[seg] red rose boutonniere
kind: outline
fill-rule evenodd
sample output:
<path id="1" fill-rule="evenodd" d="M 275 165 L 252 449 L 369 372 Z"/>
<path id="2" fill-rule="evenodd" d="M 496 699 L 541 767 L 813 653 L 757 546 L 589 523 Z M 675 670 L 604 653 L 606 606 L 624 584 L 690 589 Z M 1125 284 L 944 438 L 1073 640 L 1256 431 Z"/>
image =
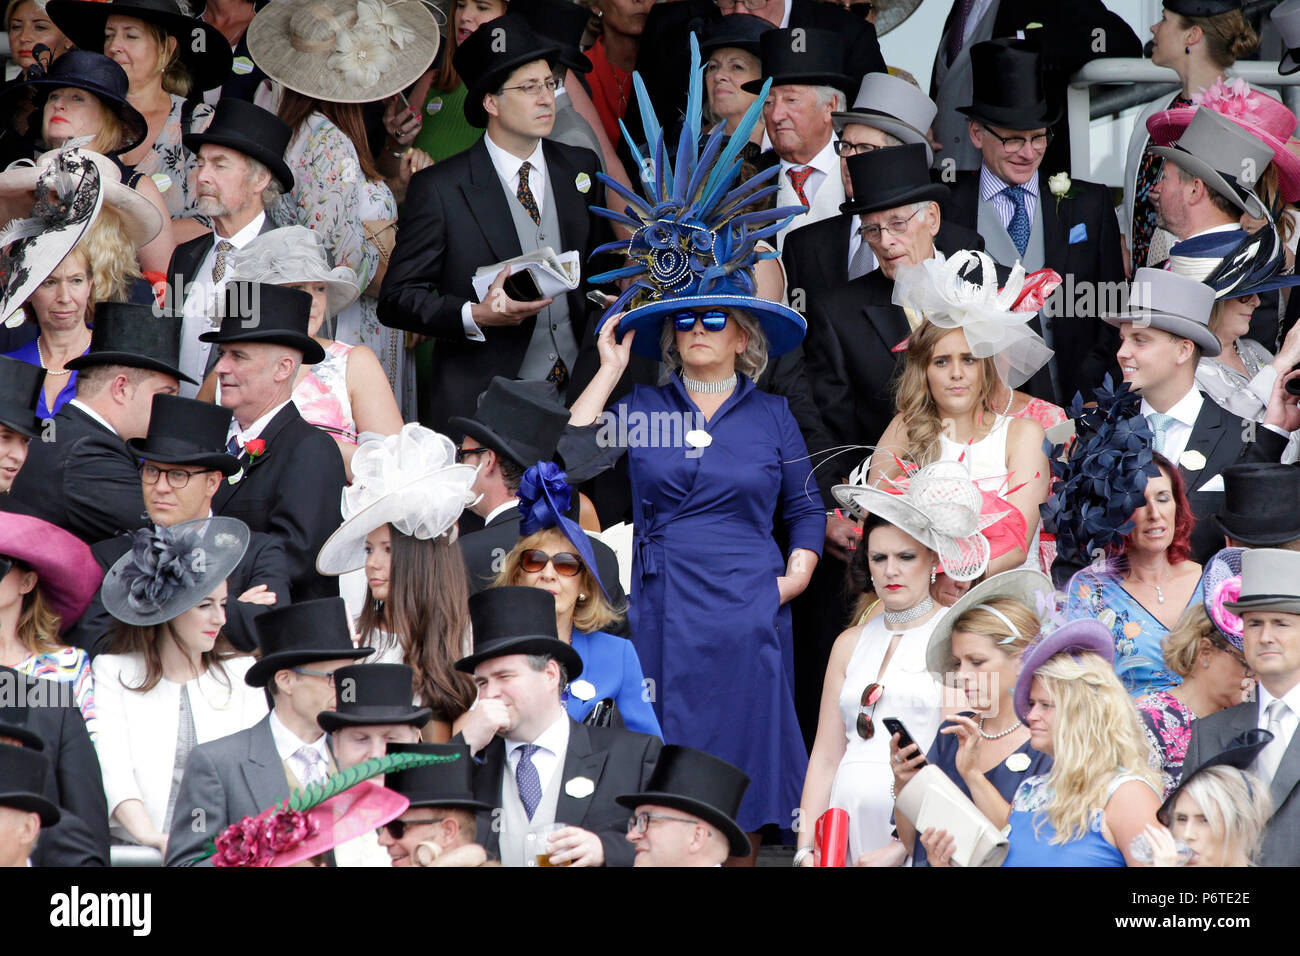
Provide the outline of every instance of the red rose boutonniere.
<path id="1" fill-rule="evenodd" d="M 266 451 L 266 442 L 259 438 L 248 441 L 244 446 L 244 450 L 251 459 L 256 459 Z"/>

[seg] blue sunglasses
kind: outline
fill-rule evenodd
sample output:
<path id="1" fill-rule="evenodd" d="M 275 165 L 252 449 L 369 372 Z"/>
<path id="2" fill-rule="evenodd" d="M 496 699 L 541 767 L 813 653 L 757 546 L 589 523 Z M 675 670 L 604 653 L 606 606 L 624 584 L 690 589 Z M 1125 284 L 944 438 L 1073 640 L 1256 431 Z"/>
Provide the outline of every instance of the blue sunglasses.
<path id="1" fill-rule="evenodd" d="M 724 330 L 729 316 L 725 311 L 718 310 L 692 311 L 688 310 L 675 313 L 670 316 L 676 330 L 683 332 L 688 332 L 694 329 L 698 320 L 702 323 L 705 330 L 711 332 L 718 332 Z"/>

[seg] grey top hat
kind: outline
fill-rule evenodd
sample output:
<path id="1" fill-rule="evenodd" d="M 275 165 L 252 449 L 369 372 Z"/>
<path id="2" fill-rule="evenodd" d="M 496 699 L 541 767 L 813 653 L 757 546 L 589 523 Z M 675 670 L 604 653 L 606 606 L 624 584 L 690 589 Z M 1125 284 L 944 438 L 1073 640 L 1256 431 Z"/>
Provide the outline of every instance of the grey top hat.
<path id="1" fill-rule="evenodd" d="M 1106 322 L 1114 326 L 1130 323 L 1149 326 L 1195 342 L 1206 356 L 1215 356 L 1221 353 L 1221 343 L 1207 325 L 1216 298 L 1213 288 L 1194 279 L 1160 269 L 1143 267 L 1136 270 L 1128 299 L 1128 309 L 1115 315 L 1103 317 Z"/>
<path id="2" fill-rule="evenodd" d="M 1271 610 L 1300 615 L 1300 553 L 1281 549 L 1260 548 L 1245 551 L 1242 555 L 1240 595 L 1237 601 L 1224 602 L 1223 606 L 1239 616 L 1244 612 L 1255 610 Z"/>
<path id="3" fill-rule="evenodd" d="M 1281 75 L 1289 75 L 1300 70 L 1300 0 L 1286 0 L 1271 11 L 1270 18 L 1284 45 L 1287 49 L 1279 62 L 1278 71 Z"/>
<path id="4" fill-rule="evenodd" d="M 926 132 L 930 127 L 937 112 L 937 106 L 923 91 L 907 81 L 889 74 L 876 72 L 866 74 L 863 78 L 856 98 L 848 111 L 831 113 L 837 134 L 848 124 L 858 123 L 877 128 L 901 140 L 903 144 L 917 143 L 925 146 L 928 164 L 933 164 L 934 156 Z"/>
<path id="5" fill-rule="evenodd" d="M 1152 147 L 1152 151 L 1204 182 L 1252 217 L 1265 218 L 1262 205 L 1252 192 L 1259 177 L 1273 159 L 1272 148 L 1231 120 L 1210 109 L 1198 108 L 1178 141 L 1171 146 Z"/>

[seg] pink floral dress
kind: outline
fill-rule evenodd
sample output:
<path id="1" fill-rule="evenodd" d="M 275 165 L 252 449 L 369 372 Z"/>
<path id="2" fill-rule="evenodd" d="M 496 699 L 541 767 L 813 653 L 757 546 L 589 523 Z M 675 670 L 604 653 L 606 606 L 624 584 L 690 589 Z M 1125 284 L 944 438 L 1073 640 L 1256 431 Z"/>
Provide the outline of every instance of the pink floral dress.
<path id="1" fill-rule="evenodd" d="M 324 360 L 310 367 L 294 388 L 292 399 L 305 421 L 327 431 L 333 438 L 353 444 L 357 443 L 357 430 L 351 408 L 346 379 L 348 356 L 354 346 L 331 341 L 325 348 L 326 356 Z"/>
<path id="2" fill-rule="evenodd" d="M 1192 732 L 1192 724 L 1196 719 L 1195 713 L 1169 691 L 1161 691 L 1145 695 L 1135 701 L 1143 727 L 1144 733 L 1153 755 L 1152 766 L 1161 771 L 1163 782 L 1163 797 L 1167 798 L 1178 785 Z"/>

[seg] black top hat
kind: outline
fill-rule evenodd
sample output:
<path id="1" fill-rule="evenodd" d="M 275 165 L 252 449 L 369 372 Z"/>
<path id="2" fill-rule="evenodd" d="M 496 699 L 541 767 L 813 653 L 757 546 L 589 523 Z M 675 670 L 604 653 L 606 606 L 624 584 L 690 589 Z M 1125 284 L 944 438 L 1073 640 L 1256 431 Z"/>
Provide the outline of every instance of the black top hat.
<path id="1" fill-rule="evenodd" d="M 387 754 L 414 753 L 437 755 L 457 755 L 462 759 L 385 774 L 384 786 L 408 798 L 411 807 L 440 807 L 489 812 L 496 808 L 474 798 L 472 790 L 472 764 L 470 748 L 466 744 L 388 743 Z"/>
<path id="2" fill-rule="evenodd" d="M 153 398 L 148 433 L 144 438 L 134 438 L 127 441 L 128 447 L 140 458 L 167 464 L 188 465 L 221 471 L 226 476 L 232 475 L 239 470 L 238 460 L 226 452 L 226 441 L 232 414 L 228 408 L 192 399 L 158 393 Z"/>
<path id="3" fill-rule="evenodd" d="M 1224 469 L 1224 499 L 1219 511 L 1211 516 L 1215 526 L 1225 535 L 1250 547 L 1266 547 L 1284 544 L 1300 537 L 1300 469 L 1293 465 L 1277 463 L 1248 463 L 1234 465 Z"/>
<path id="4" fill-rule="evenodd" d="M 314 662 L 347 659 L 358 659 L 373 653 L 370 647 L 355 647 L 352 640 L 347 609 L 342 597 L 329 597 L 271 609 L 256 617 L 254 624 L 262 657 L 250 667 L 245 676 L 246 683 L 254 687 L 265 686 L 278 670 L 289 669 Z"/>
<path id="5" fill-rule="evenodd" d="M 670 807 L 696 816 L 723 832 L 729 842 L 730 854 L 736 856 L 748 855 L 753 851 L 748 837 L 734 820 L 751 778 L 731 764 L 703 751 L 676 745 L 663 747 L 645 792 L 615 796 L 616 802 L 630 809 L 647 804 Z"/>
<path id="6" fill-rule="evenodd" d="M 840 205 L 841 213 L 864 214 L 898 207 L 919 201 L 943 202 L 949 197 L 949 191 L 946 186 L 932 182 L 929 177 L 929 167 L 925 145 L 912 143 L 896 147 L 882 148 L 848 157 L 846 162 L 854 193 L 853 198 Z"/>
<path id="7" fill-rule="evenodd" d="M 103 51 L 106 20 L 113 15 L 135 18 L 161 27 L 178 40 L 178 57 L 188 69 L 194 93 L 199 93 L 222 85 L 231 74 L 233 56 L 230 44 L 219 30 L 194 15 L 186 13 L 175 0 L 59 0 L 50 0 L 45 9 L 54 23 L 76 46 L 86 50 Z"/>
<path id="8" fill-rule="evenodd" d="M 701 57 L 704 61 L 716 50 L 729 47 L 742 49 L 761 59 L 762 54 L 760 37 L 776 27 L 769 21 L 753 15 L 736 13 L 716 20 L 701 22 L 692 29 L 698 35 Z"/>
<path id="9" fill-rule="evenodd" d="M 20 746 L 37 751 L 44 751 L 45 747 L 43 739 L 28 728 L 28 708 L 18 706 L 0 707 L 0 738 L 8 738 L 17 742 Z"/>
<path id="10" fill-rule="evenodd" d="M 517 14 L 508 14 L 483 24 L 457 48 L 453 58 L 453 66 L 464 82 L 467 90 L 463 108 L 467 121 L 474 127 L 486 127 L 488 118 L 482 104 L 484 95 L 496 92 L 516 69 L 540 59 L 552 64 L 560 62 L 560 49 L 558 45 L 537 35 L 524 17 Z"/>
<path id="11" fill-rule="evenodd" d="M 75 370 L 104 365 L 120 365 L 156 371 L 192 384 L 199 384 L 179 369 L 180 344 L 183 316 L 179 313 L 160 312 L 155 306 L 124 303 L 104 302 L 96 307 L 90 347 L 88 352 L 67 362 L 64 367 Z"/>
<path id="12" fill-rule="evenodd" d="M 331 733 L 343 727 L 402 724 L 422 727 L 430 719 L 432 712 L 429 707 L 417 707 L 412 702 L 414 670 L 406 665 L 373 663 L 352 665 L 339 668 L 334 674 L 336 693 L 336 711 L 321 711 L 317 718 L 320 728 Z"/>
<path id="13" fill-rule="evenodd" d="M 1183 777 L 1176 788 L 1163 803 L 1157 814 L 1157 818 L 1167 826 L 1170 825 L 1170 815 L 1181 791 L 1201 772 L 1216 766 L 1230 766 L 1245 772 L 1249 771 L 1262 750 L 1274 740 L 1274 736 L 1268 729 L 1252 728 L 1242 732 L 1232 739 L 1223 751 L 1211 757 L 1190 774 Z M 1268 787 L 1269 781 L 1260 781 L 1264 787 Z"/>
<path id="14" fill-rule="evenodd" d="M 1046 99 L 1041 80 L 1039 45 L 1035 42 L 1011 39 L 997 39 L 974 44 L 970 51 L 973 79 L 972 104 L 957 109 L 968 117 L 1010 130 L 1031 130 L 1052 126 L 1060 117 L 1060 110 L 1050 106 Z"/>
<path id="15" fill-rule="evenodd" d="M 583 664 L 580 656 L 571 646 L 558 638 L 555 617 L 555 600 L 552 594 L 539 588 L 512 586 L 488 588 L 471 596 L 469 602 L 473 636 L 472 654 L 456 662 L 456 670 L 472 674 L 479 663 L 497 657 L 518 654 L 550 655 L 563 664 L 570 682 L 582 672 Z"/>
<path id="16" fill-rule="evenodd" d="M 4 356 L 0 356 L 0 423 L 30 438 L 38 437 L 41 424 L 35 413 L 46 372 L 39 366 Z"/>
<path id="17" fill-rule="evenodd" d="M 127 101 L 128 79 L 121 65 L 99 52 L 84 50 L 70 50 L 53 61 L 47 70 L 38 65 L 29 68 L 26 78 L 5 87 L 0 93 L 0 109 L 8 114 L 18 107 L 25 90 L 34 89 L 34 103 L 38 111 L 31 114 L 35 125 L 34 138 L 39 138 L 41 120 L 39 110 L 43 108 L 45 97 L 53 88 L 73 88 L 90 92 L 111 109 L 122 123 L 124 140 L 118 152 L 127 152 L 144 140 L 148 132 L 146 119 Z"/>
<path id="18" fill-rule="evenodd" d="M 496 375 L 480 398 L 473 418 L 456 416 L 450 419 L 448 425 L 525 468 L 554 458 L 557 444 L 569 421 L 569 412 L 550 383 L 542 381 L 515 381 Z"/>
<path id="19" fill-rule="evenodd" d="M 558 62 L 579 73 L 587 73 L 593 69 L 593 64 L 581 51 L 580 45 L 588 24 L 590 14 L 587 8 L 567 0 L 513 0 L 510 6 L 510 12 L 522 16 L 527 22 L 530 28 L 544 40 L 555 44 L 559 47 Z"/>
<path id="20" fill-rule="evenodd" d="M 293 190 L 295 182 L 293 174 L 283 157 L 294 131 L 275 114 L 246 101 L 227 97 L 219 100 L 208 128 L 200 133 L 185 133 L 182 138 L 184 147 L 197 155 L 201 146 L 207 144 L 230 148 L 256 160 L 268 168 L 286 193 Z"/>
<path id="21" fill-rule="evenodd" d="M 837 33 L 813 28 L 781 29 L 770 29 L 762 34 L 759 39 L 762 76 L 743 85 L 741 89 L 751 93 L 760 93 L 765 79 L 770 78 L 773 86 L 792 85 L 831 86 L 844 92 L 846 97 L 852 97 L 856 83 L 846 72 L 843 38 Z"/>
<path id="22" fill-rule="evenodd" d="M 61 815 L 57 806 L 46 797 L 51 765 L 48 757 L 36 750 L 0 743 L 0 805 L 38 814 L 42 826 L 51 826 L 58 823 Z"/>
<path id="23" fill-rule="evenodd" d="M 308 334 L 312 297 L 306 292 L 288 287 L 233 279 L 225 285 L 220 329 L 200 334 L 199 340 L 210 343 L 251 342 L 275 344 L 301 350 L 304 364 L 314 364 L 322 361 L 326 355 L 320 344 Z"/>

